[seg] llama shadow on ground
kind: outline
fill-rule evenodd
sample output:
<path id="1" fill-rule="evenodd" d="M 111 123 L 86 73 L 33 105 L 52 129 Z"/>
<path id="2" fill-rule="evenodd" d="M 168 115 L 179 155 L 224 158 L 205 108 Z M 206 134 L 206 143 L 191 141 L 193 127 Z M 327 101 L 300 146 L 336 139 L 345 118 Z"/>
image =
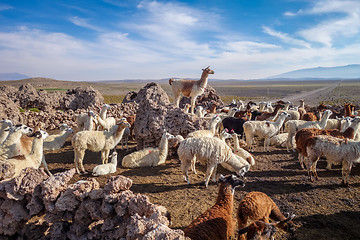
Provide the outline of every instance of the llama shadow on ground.
<path id="1" fill-rule="evenodd" d="M 295 218 L 294 222 L 301 225 L 296 231 L 293 239 L 315 239 L 320 240 L 324 239 L 329 239 L 328 236 L 332 236 L 331 240 L 332 239 L 352 240 L 360 238 L 360 233 L 358 227 L 360 224 L 360 211 L 342 211 L 337 213 L 329 215 L 319 214 L 303 217 L 299 217 Z M 324 232 L 328 233 L 324 236 Z"/>

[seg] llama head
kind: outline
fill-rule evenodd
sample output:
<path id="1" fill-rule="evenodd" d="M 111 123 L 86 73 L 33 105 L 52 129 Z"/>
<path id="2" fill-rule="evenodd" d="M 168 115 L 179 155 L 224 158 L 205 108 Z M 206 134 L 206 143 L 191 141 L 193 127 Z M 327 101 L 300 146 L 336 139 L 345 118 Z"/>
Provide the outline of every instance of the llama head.
<path id="1" fill-rule="evenodd" d="M 33 129 L 25 125 L 19 124 L 20 125 L 16 125 L 14 129 L 14 131 L 21 131 L 23 135 L 24 134 L 28 134 L 33 132 Z"/>
<path id="2" fill-rule="evenodd" d="M 245 182 L 241 179 L 235 175 L 233 174 L 228 175 L 224 176 L 221 174 L 220 173 L 219 182 L 221 184 L 230 185 L 233 191 L 236 190 L 234 189 L 240 186 L 243 187 L 245 186 Z"/>
<path id="3" fill-rule="evenodd" d="M 38 130 L 40 131 L 36 131 L 30 135 L 27 136 L 32 137 L 34 137 L 40 139 L 40 138 L 44 139 L 48 137 L 49 135 L 48 133 L 42 130 Z"/>
<path id="4" fill-rule="evenodd" d="M 248 226 L 239 230 L 238 229 L 238 234 L 241 235 L 247 233 L 247 239 L 262 240 L 269 239 L 273 239 L 273 236 L 276 232 L 276 228 L 274 224 L 270 223 L 266 223 L 262 221 L 256 221 L 254 222 L 253 222 Z"/>
<path id="5" fill-rule="evenodd" d="M 210 66 L 206 67 L 208 68 L 202 69 L 203 73 L 212 74 L 214 74 L 214 71 L 210 69 Z"/>

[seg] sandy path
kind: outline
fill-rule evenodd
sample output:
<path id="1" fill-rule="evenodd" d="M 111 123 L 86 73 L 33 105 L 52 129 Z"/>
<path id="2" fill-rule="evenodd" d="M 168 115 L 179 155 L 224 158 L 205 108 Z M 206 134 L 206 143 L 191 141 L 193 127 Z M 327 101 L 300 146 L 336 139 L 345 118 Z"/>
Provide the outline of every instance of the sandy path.
<path id="1" fill-rule="evenodd" d="M 319 98 L 320 100 L 322 95 L 323 96 L 329 93 L 337 87 L 342 81 L 338 81 L 336 82 L 331 84 L 327 86 L 322 88 L 316 89 L 312 91 L 303 92 L 298 94 L 290 95 L 283 98 L 281 100 L 285 101 L 289 101 L 295 103 L 299 101 L 300 99 L 304 99 L 305 103 L 308 105 L 318 105 L 319 103 Z"/>

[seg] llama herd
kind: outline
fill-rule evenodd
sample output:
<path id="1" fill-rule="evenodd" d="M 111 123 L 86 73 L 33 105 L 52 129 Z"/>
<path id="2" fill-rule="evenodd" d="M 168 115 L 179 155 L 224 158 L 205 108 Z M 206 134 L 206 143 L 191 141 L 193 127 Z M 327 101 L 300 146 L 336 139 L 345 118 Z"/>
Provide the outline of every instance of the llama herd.
<path id="1" fill-rule="evenodd" d="M 288 151 L 298 151 L 300 167 L 307 170 L 310 181 L 317 180 L 316 166 L 319 159 L 325 157 L 330 170 L 332 164 L 342 164 L 342 183 L 348 185 L 351 168 L 360 158 L 360 136 L 358 132 L 360 121 L 352 104 L 345 104 L 343 115 L 329 110 L 322 104 L 313 112 L 306 112 L 303 99 L 298 107 L 293 107 L 291 102 L 278 101 L 274 104 L 267 102 L 256 103 L 251 101 L 245 104 L 241 101 L 234 101 L 228 106 L 218 110 L 214 103 L 208 110 L 201 106 L 195 106 L 196 98 L 203 93 L 206 87 L 209 75 L 215 72 L 208 67 L 203 70 L 200 80 L 169 79 L 174 98 L 174 104 L 179 107 L 180 96 L 191 97 L 191 105 L 186 104 L 183 110 L 185 114 L 190 114 L 209 121 L 209 129 L 194 131 L 185 136 L 171 134 L 164 130 L 158 147 L 145 148 L 131 153 L 123 157 L 120 164 L 118 164 L 118 155 L 115 148 L 121 142 L 122 150 L 133 133 L 135 115 L 117 120 L 106 115 L 111 106 L 104 104 L 99 110 L 99 114 L 92 111 L 74 115 L 78 130 L 75 134 L 67 124 L 60 125 L 58 134 L 49 135 L 37 126 L 33 129 L 21 124 L 14 126 L 10 120 L 2 120 L 0 131 L 0 181 L 10 179 L 19 175 L 22 170 L 28 167 L 39 168 L 42 163 L 50 175 L 45 159 L 44 151 L 62 148 L 66 140 L 73 134 L 71 141 L 74 153 L 74 163 L 77 173 L 86 173 L 83 163 L 86 150 L 101 152 L 101 164 L 95 167 L 92 172 L 93 177 L 115 173 L 118 165 L 128 168 L 152 167 L 165 164 L 167 159 L 169 139 L 176 142 L 180 168 L 186 182 L 190 185 L 189 169 L 196 175 L 196 163 L 206 165 L 204 184 L 206 189 L 210 180 L 215 181 L 218 164 L 236 175 L 220 176 L 218 197 L 214 206 L 194 220 L 185 230 L 185 235 L 193 239 L 228 239 L 234 235 L 236 222 L 233 218 L 234 189 L 245 185 L 244 176 L 256 163 L 252 154 L 258 141 L 264 139 L 263 152 L 270 152 L 270 144 L 282 147 Z M 264 192 L 250 192 L 242 200 L 237 209 L 238 239 L 270 239 L 278 227 L 288 231 L 295 230 L 292 221 L 294 215 L 285 217 L 273 201 Z"/>

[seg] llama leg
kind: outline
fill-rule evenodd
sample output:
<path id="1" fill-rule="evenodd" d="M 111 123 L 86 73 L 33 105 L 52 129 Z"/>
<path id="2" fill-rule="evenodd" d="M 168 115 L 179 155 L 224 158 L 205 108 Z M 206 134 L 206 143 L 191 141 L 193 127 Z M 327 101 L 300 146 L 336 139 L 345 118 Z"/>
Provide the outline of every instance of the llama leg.
<path id="1" fill-rule="evenodd" d="M 42 159 L 42 163 L 47 173 L 51 176 L 52 176 L 51 172 L 49 171 L 48 166 L 45 160 L 45 156 L 43 155 Z"/>
<path id="2" fill-rule="evenodd" d="M 105 162 L 107 165 L 109 156 L 110 152 L 110 149 L 107 149 L 103 152 L 105 152 Z"/>
<path id="3" fill-rule="evenodd" d="M 316 169 L 317 163 L 319 159 L 316 159 L 318 160 L 314 162 L 312 167 L 312 171 L 314 175 L 316 180 L 318 180 L 318 177 Z"/>
<path id="4" fill-rule="evenodd" d="M 332 168 L 332 162 L 328 160 L 327 161 L 327 165 L 326 169 L 329 170 L 333 169 Z"/>
<path id="5" fill-rule="evenodd" d="M 195 173 L 193 174 L 197 174 L 196 169 L 196 157 L 195 154 L 191 160 L 191 165 L 192 171 Z"/>
<path id="6" fill-rule="evenodd" d="M 290 143 L 289 136 L 288 139 L 286 141 L 286 147 L 288 153 L 289 151 L 289 147 Z"/>
<path id="7" fill-rule="evenodd" d="M 212 173 L 212 181 L 216 183 L 217 182 L 216 179 L 217 165 L 215 165 L 215 167 Z"/>
<path id="8" fill-rule="evenodd" d="M 269 137 L 267 136 L 265 136 L 264 143 L 264 152 L 269 152 L 269 143 L 268 145 Z"/>
<path id="9" fill-rule="evenodd" d="M 295 137 L 292 137 L 291 139 L 291 143 L 292 151 L 295 152 L 294 145 Z"/>
<path id="10" fill-rule="evenodd" d="M 195 114 L 194 113 L 195 104 L 197 96 L 193 96 L 192 98 L 191 96 L 191 114 Z"/>
<path id="11" fill-rule="evenodd" d="M 183 173 L 183 175 L 188 184 L 190 184 L 188 173 L 188 170 L 191 164 L 191 162 L 186 160 L 187 159 L 182 159 L 181 161 L 181 165 L 180 167 Z"/>
<path id="12" fill-rule="evenodd" d="M 352 167 L 352 163 L 347 162 L 349 161 L 344 160 L 343 162 L 342 160 L 342 184 L 346 186 L 350 185 L 349 184 L 349 180 L 350 172 Z"/>
<path id="13" fill-rule="evenodd" d="M 111 150 L 102 150 L 101 153 L 102 164 L 104 164 L 108 163 L 108 159 L 109 151 Z"/>
<path id="14" fill-rule="evenodd" d="M 312 179 L 312 175 L 311 171 L 312 163 L 313 163 L 312 159 L 308 158 L 308 161 L 306 162 L 306 166 L 308 174 L 308 176 L 310 180 L 310 181 L 314 181 Z"/>
<path id="15" fill-rule="evenodd" d="M 78 154 L 78 163 L 82 172 L 85 173 L 87 173 L 84 168 L 83 164 L 83 160 L 85 153 L 85 151 L 80 151 Z"/>
<path id="16" fill-rule="evenodd" d="M 246 136 L 246 142 L 249 148 L 249 151 L 253 152 L 253 146 L 252 148 L 253 140 L 253 136 L 249 135 L 251 136 Z"/>
<path id="17" fill-rule="evenodd" d="M 208 165 L 206 173 L 205 184 L 206 189 L 208 187 L 208 183 L 213 172 L 216 166 L 216 164 L 211 164 L 213 165 Z"/>
<path id="18" fill-rule="evenodd" d="M 75 149 L 74 151 L 74 160 L 76 171 L 79 175 L 80 173 L 78 165 L 78 156 L 79 158 L 78 153 Z"/>
<path id="19" fill-rule="evenodd" d="M 176 93 L 173 91 L 174 98 L 174 102 L 176 107 L 179 107 L 180 97 L 180 93 Z"/>
<path id="20" fill-rule="evenodd" d="M 306 169 L 304 167 L 304 161 L 305 157 L 301 154 L 299 153 L 298 157 L 300 165 L 302 169 Z"/>

